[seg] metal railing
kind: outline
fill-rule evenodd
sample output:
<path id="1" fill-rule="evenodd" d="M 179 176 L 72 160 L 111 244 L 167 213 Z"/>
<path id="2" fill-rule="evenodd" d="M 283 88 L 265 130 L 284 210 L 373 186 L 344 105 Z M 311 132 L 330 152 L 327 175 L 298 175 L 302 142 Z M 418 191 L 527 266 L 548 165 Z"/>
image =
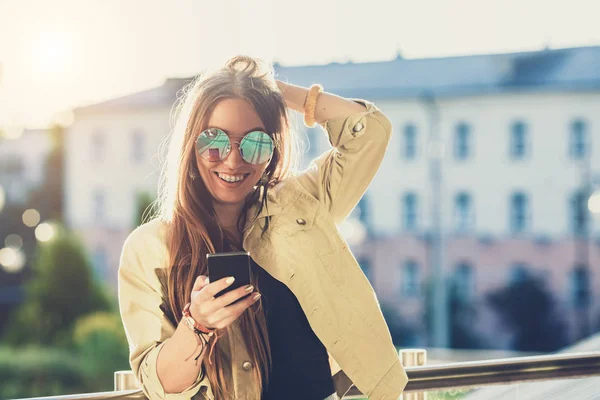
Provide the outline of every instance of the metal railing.
<path id="1" fill-rule="evenodd" d="M 510 358 L 485 361 L 464 362 L 435 365 L 426 365 L 426 351 L 417 349 L 401 350 L 400 356 L 407 373 L 409 381 L 405 389 L 404 399 L 419 399 L 421 394 L 428 391 L 469 388 L 503 384 L 562 379 L 570 379 L 594 376 L 600 376 L 600 352 L 563 354 Z M 32 398 L 27 400 L 52 400 L 56 399 L 73 400 L 135 399 L 141 399 L 145 398 L 141 390 L 137 386 L 137 382 L 131 371 L 116 371 L 115 376 L 115 392 L 108 392 Z M 364 397 L 356 387 L 352 388 L 343 399 L 348 399 Z"/>

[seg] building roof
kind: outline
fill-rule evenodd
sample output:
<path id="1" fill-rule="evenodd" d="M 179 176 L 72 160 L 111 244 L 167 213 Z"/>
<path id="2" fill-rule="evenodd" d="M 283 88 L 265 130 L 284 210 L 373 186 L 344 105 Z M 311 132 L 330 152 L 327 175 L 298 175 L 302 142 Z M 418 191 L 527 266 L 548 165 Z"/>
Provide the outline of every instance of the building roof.
<path id="1" fill-rule="evenodd" d="M 430 93 L 439 96 L 485 95 L 505 92 L 576 91 L 600 91 L 600 46 L 594 46 L 511 53 L 463 56 L 439 58 L 407 59 L 399 58 L 389 61 L 362 63 L 332 63 L 324 65 L 296 66 L 289 67 L 275 64 L 275 69 L 279 79 L 307 87 L 313 83 L 321 83 L 327 90 L 346 97 L 378 99 L 412 98 Z M 76 109 L 76 112 L 87 111 L 125 109 L 156 106 L 168 107 L 175 102 L 177 92 L 192 78 L 175 78 L 168 80 L 160 87 Z"/>

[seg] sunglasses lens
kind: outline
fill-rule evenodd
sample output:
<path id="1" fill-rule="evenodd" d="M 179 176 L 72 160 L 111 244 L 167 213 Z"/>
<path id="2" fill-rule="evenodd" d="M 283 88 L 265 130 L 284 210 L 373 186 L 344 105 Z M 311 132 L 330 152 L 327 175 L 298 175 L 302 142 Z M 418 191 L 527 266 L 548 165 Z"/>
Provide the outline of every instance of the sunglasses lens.
<path id="1" fill-rule="evenodd" d="M 273 154 L 274 148 L 274 143 L 270 136 L 264 132 L 259 131 L 255 131 L 247 134 L 243 139 L 240 145 L 240 151 L 243 158 L 246 162 L 253 164 L 260 164 L 269 160 Z"/>
<path id="2" fill-rule="evenodd" d="M 196 148 L 200 156 L 209 161 L 220 161 L 226 157 L 230 149 L 230 142 L 228 136 L 222 131 L 218 129 L 207 129 L 199 135 L 196 141 Z"/>

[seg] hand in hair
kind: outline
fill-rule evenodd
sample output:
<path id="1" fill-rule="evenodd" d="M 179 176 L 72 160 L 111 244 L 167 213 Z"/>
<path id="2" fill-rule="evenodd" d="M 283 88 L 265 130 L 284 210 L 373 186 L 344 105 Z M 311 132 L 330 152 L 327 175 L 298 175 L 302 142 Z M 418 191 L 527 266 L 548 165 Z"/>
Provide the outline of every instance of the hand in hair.
<path id="1" fill-rule="evenodd" d="M 234 321 L 248 308 L 260 298 L 260 294 L 252 294 L 254 286 L 241 287 L 216 298 L 213 297 L 232 283 L 227 283 L 227 278 L 223 278 L 215 282 L 208 283 L 208 278 L 201 275 L 195 281 L 191 294 L 191 299 L 190 312 L 195 321 L 208 328 L 224 329 Z M 233 305 L 228 305 L 247 295 L 247 298 Z"/>

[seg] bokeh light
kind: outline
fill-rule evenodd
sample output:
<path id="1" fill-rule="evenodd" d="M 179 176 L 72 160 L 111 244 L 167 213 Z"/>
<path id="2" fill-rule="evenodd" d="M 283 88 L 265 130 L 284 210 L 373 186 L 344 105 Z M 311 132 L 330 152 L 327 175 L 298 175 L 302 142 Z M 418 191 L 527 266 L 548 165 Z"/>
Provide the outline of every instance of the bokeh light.
<path id="1" fill-rule="evenodd" d="M 365 239 L 367 235 L 366 229 L 359 219 L 355 218 L 347 218 L 343 223 L 339 225 L 338 229 L 346 241 L 350 246 L 358 245 L 362 243 Z"/>
<path id="2" fill-rule="evenodd" d="M 27 209 L 23 214 L 22 219 L 24 224 L 29 227 L 34 227 L 38 225 L 40 221 L 40 215 L 38 211 L 34 209 Z"/>
<path id="3" fill-rule="evenodd" d="M 0 249 L 0 264 L 5 267 L 6 267 L 13 264 L 16 260 L 16 256 L 17 250 L 10 248 L 7 247 Z"/>
<path id="4" fill-rule="evenodd" d="M 22 248 L 23 244 L 23 240 L 19 235 L 15 234 L 11 234 L 6 237 L 5 242 L 5 246 L 13 249 L 18 250 Z"/>
<path id="5" fill-rule="evenodd" d="M 36 239 L 41 242 L 46 242 L 52 239 L 54 235 L 54 229 L 51 224 L 47 223 L 41 223 L 36 227 L 35 232 Z"/>
<path id="6" fill-rule="evenodd" d="M 596 214 L 600 214 L 600 190 L 596 190 L 590 197 L 588 201 L 588 208 L 592 213 Z"/>
<path id="7" fill-rule="evenodd" d="M 18 272 L 22 270 L 25 264 L 25 257 L 22 251 L 11 248 L 4 248 L 0 250 L 0 264 L 6 272 L 14 273 Z"/>

